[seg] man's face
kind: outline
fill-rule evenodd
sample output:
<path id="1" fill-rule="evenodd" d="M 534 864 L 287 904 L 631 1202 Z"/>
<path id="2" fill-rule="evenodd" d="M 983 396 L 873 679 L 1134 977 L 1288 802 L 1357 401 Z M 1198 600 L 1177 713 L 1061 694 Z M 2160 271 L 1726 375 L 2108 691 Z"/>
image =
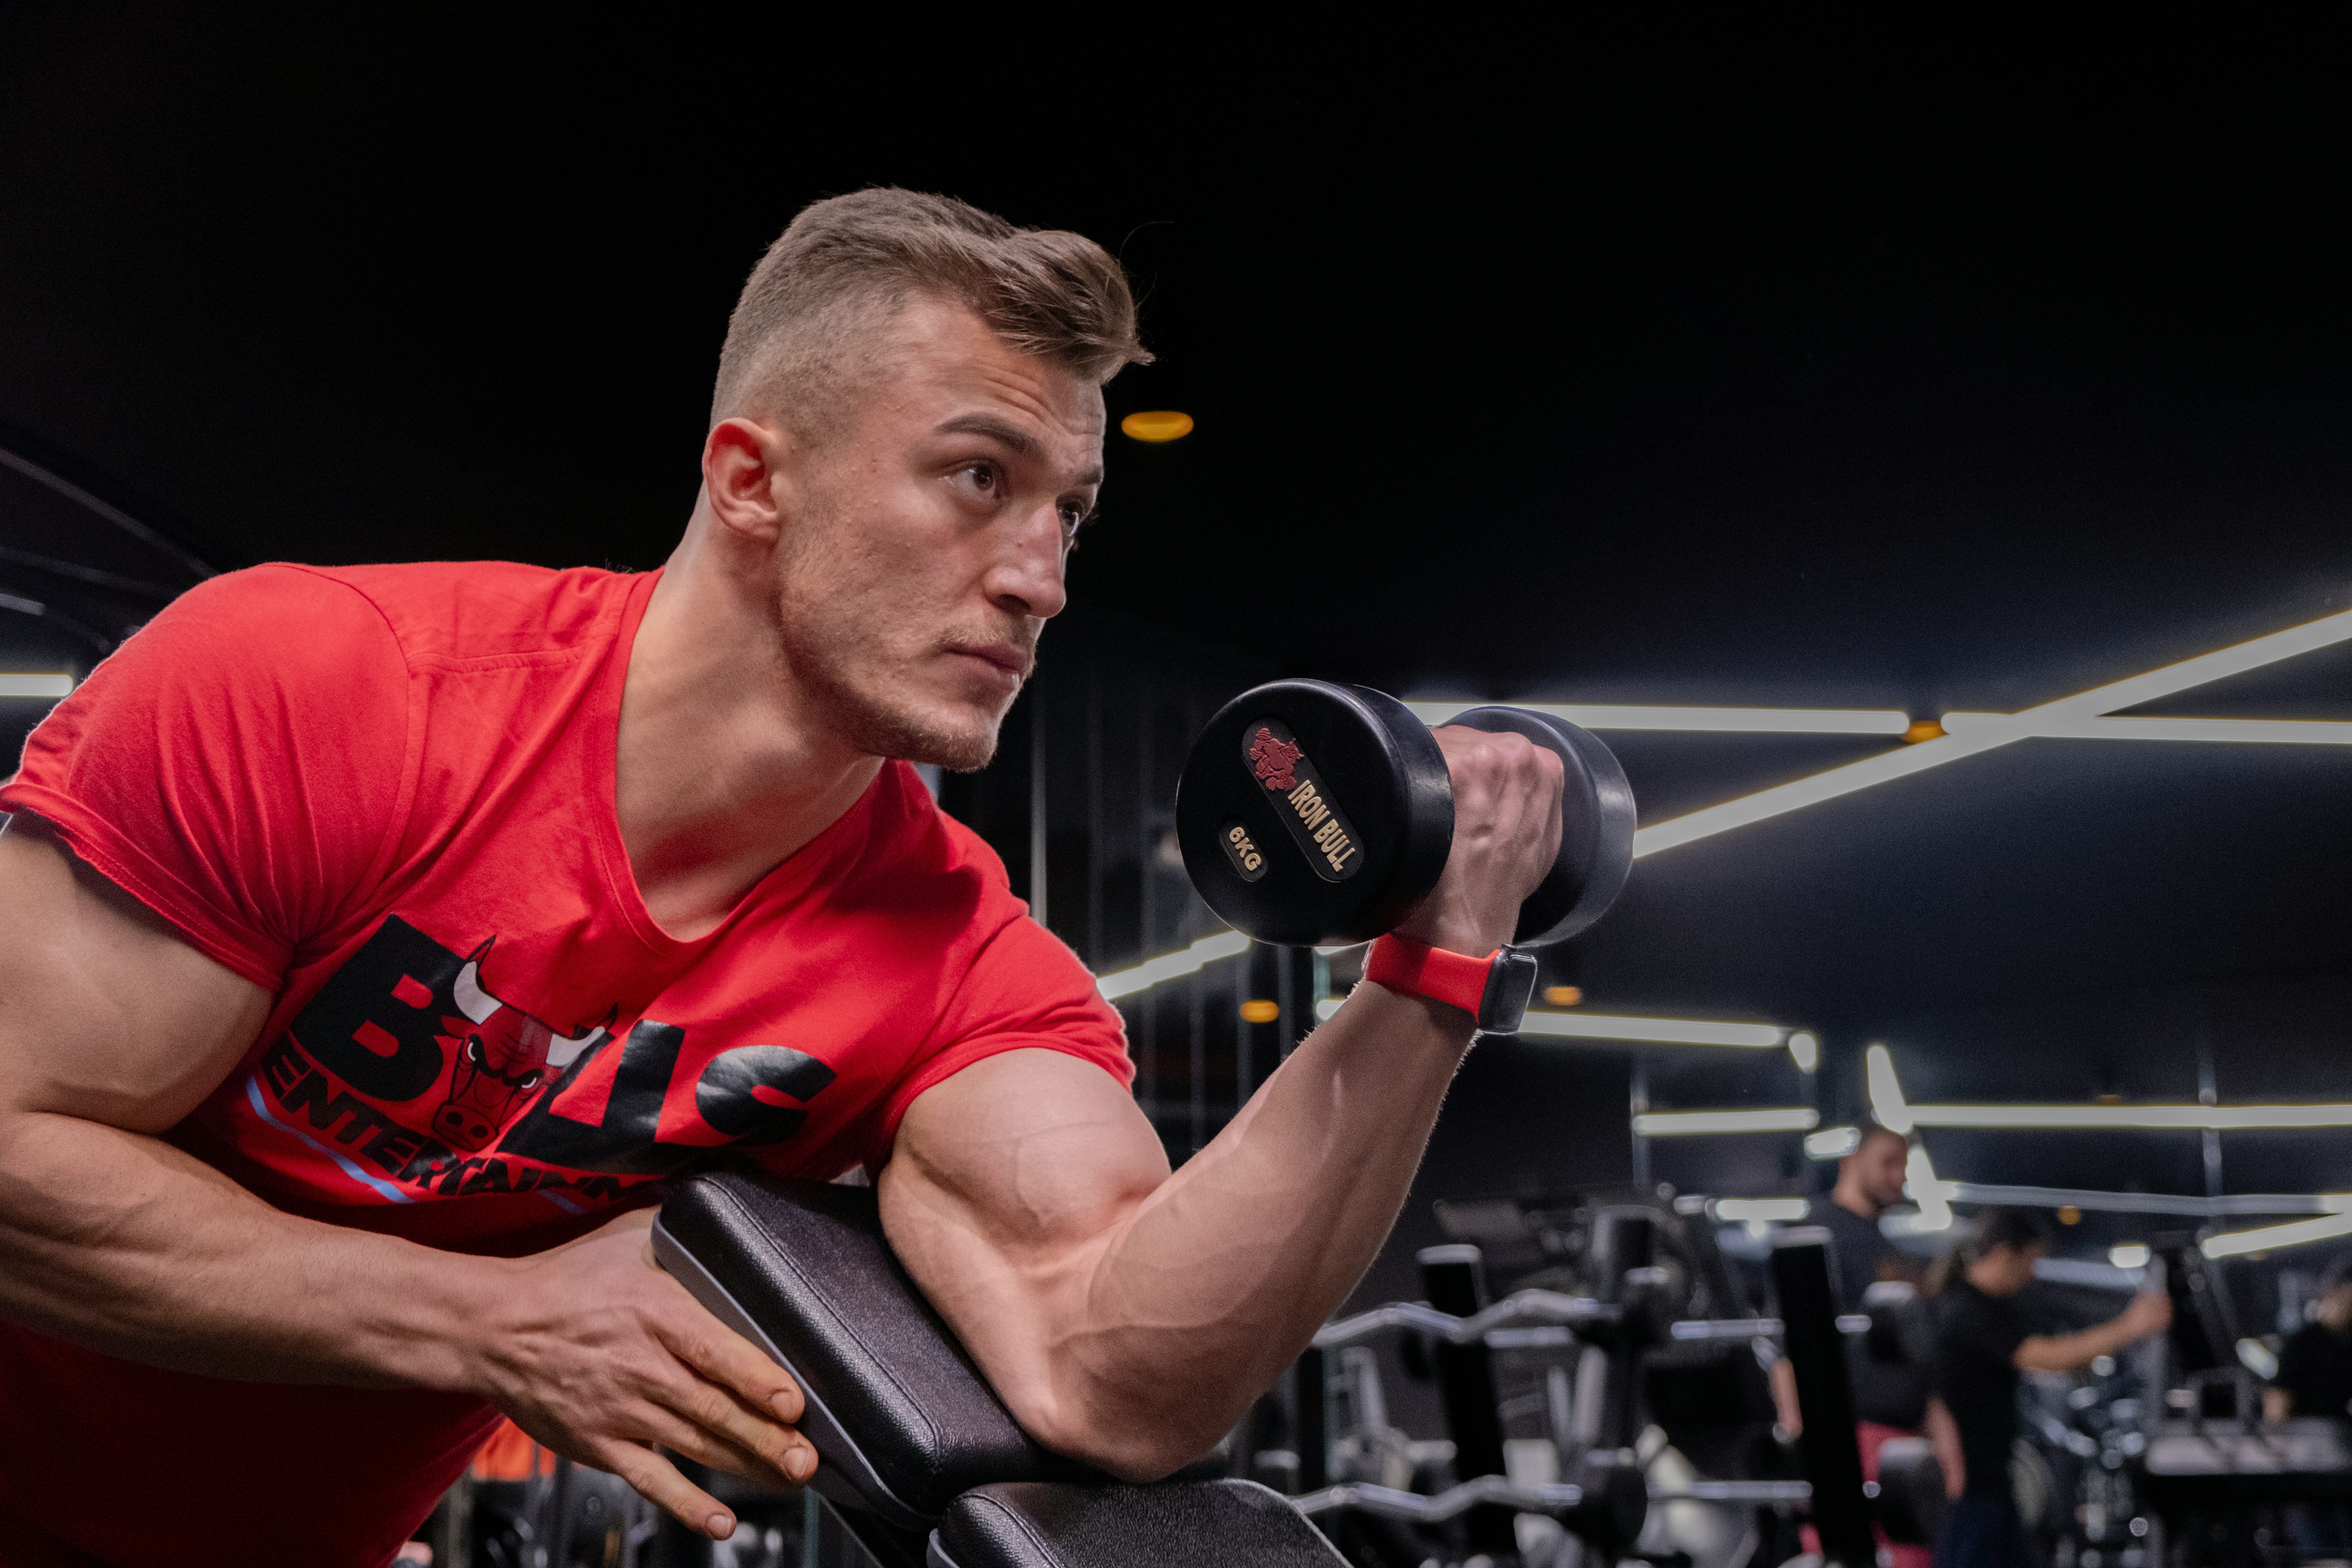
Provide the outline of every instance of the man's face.
<path id="1" fill-rule="evenodd" d="M 1906 1140 L 1884 1130 L 1874 1130 L 1854 1152 L 1847 1156 L 1852 1181 L 1868 1201 L 1882 1212 L 1902 1200 L 1908 1151 Z"/>
<path id="2" fill-rule="evenodd" d="M 2340 1332 L 2352 1327 L 2352 1281 L 2337 1286 L 2321 1298 L 2317 1310 L 2318 1319 L 2329 1328 Z"/>
<path id="3" fill-rule="evenodd" d="M 2032 1280 L 2034 1263 L 2046 1254 L 2046 1248 L 2037 1244 L 2022 1247 L 2007 1245 L 1991 1247 L 1969 1272 L 1969 1280 L 1985 1293 L 1996 1297 L 2015 1297 Z"/>
<path id="4" fill-rule="evenodd" d="M 1008 350 L 977 317 L 961 306 L 920 299 L 905 309 L 874 351 L 885 355 L 847 431 L 808 457 L 800 475 L 802 498 L 779 539 L 776 610 L 781 647 L 790 673 L 859 751 L 971 771 L 991 759 L 1000 722 L 1033 668 L 1042 624 L 1064 607 L 1066 556 L 1101 486 L 1105 416 L 1099 389 L 1056 365 Z"/>

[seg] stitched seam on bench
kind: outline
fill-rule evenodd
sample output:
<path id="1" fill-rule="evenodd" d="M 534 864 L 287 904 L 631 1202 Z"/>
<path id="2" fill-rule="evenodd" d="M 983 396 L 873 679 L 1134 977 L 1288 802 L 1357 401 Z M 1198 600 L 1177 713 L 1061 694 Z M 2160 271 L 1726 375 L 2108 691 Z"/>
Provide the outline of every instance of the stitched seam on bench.
<path id="1" fill-rule="evenodd" d="M 850 1316 L 839 1310 L 839 1304 L 799 1266 L 780 1236 L 725 1187 L 715 1189 L 754 1228 L 776 1246 L 778 1258 L 813 1295 L 832 1310 L 846 1334 L 881 1374 L 896 1389 L 927 1433 L 934 1449 L 944 1449 L 943 1436 L 913 1393 L 898 1377 L 885 1360 L 857 1331 Z"/>

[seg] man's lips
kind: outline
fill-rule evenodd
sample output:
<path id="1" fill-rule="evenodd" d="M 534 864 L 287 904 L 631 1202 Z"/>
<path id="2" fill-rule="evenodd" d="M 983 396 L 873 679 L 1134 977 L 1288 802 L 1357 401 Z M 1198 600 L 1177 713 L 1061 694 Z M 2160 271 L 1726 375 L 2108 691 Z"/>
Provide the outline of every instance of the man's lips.
<path id="1" fill-rule="evenodd" d="M 1017 679 L 1024 679 L 1031 667 L 1032 659 L 1028 651 L 1012 644 L 991 644 L 987 645 L 957 645 L 950 647 L 950 652 L 985 662 Z"/>

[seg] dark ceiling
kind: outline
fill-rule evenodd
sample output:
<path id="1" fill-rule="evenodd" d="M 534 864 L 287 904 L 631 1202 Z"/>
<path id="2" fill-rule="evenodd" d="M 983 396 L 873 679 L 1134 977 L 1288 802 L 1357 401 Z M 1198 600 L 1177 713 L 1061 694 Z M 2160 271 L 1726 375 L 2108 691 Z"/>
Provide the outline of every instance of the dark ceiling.
<path id="1" fill-rule="evenodd" d="M 508 558 L 649 566 L 663 557 L 691 502 L 710 368 L 734 289 L 763 245 L 807 199 L 878 181 L 933 188 L 1113 245 L 1137 276 L 1157 363 L 1112 384 L 1111 411 L 1181 406 L 1198 433 L 1164 449 L 1114 439 L 1104 517 L 1072 568 L 1085 599 L 1314 673 L 1421 692 L 1601 700 L 2012 710 L 2352 605 L 2352 262 L 2344 97 L 2309 40 L 2179 36 L 2015 40 L 1734 36 L 1487 41 L 1479 71 L 1341 77 L 1327 64 L 1139 67 L 1024 95 L 1021 64 L 973 45 L 904 83 L 828 78 L 819 100 L 782 60 L 709 58 L 710 43 L 323 33 L 315 16 L 167 6 L 15 15 L 0 58 L 0 416 L 75 451 L 254 559 Z M 2133 1075 L 2129 1040 L 2162 995 L 2244 996 L 2343 973 L 2352 925 L 2352 752 L 2034 742 L 1643 861 L 1624 910 L 1570 960 L 1598 1004 L 1818 1022 L 1843 1051 L 1866 1037 L 1938 1038 L 1952 1092 L 1997 1094 L 2019 1054 L 2072 1063 L 2036 1092 L 2184 1095 L 2170 1068 Z M 1867 752 L 1836 740 L 1621 737 L 1650 821 Z M 2162 712 L 2352 718 L 2340 652 L 2172 700 Z M 2039 1005 L 2107 1019 L 2106 1058 L 1983 1019 Z M 2309 1093 L 2352 1093 L 2339 1031 L 2302 1031 Z"/>

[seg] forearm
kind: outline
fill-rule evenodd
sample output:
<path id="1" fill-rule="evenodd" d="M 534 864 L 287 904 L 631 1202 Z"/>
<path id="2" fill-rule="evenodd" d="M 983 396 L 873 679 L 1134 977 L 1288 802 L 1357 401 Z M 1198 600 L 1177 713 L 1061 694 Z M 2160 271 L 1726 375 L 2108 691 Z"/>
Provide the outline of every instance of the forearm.
<path id="1" fill-rule="evenodd" d="M 2125 1317 L 2071 1334 L 2060 1336 L 2033 1336 L 2021 1342 L 2014 1359 L 2021 1370 L 2065 1371 L 2083 1366 L 2102 1355 L 2109 1355 L 2133 1342 L 2142 1332 Z"/>
<path id="2" fill-rule="evenodd" d="M 1363 984 L 1336 1016 L 1308 1037 L 1227 1128 L 1146 1201 L 1105 1249 L 1087 1278 L 1077 1357 L 1104 1397 L 1147 1403 L 1164 1420 L 1169 1394 L 1188 1386 L 1218 1392 L 1217 1415 L 1204 1417 L 1210 1440 L 1300 1352 L 1370 1264 L 1400 1213 L 1448 1086 L 1470 1042 L 1469 1020 L 1454 1008 Z"/>
<path id="3" fill-rule="evenodd" d="M 467 1386 L 470 1373 L 455 1336 L 456 1326 L 476 1321 L 505 1261 L 467 1258 L 283 1214 L 163 1141 L 69 1116 L 20 1111 L 0 1121 L 0 1317 L 148 1365 L 240 1379 L 374 1385 Z"/>
<path id="4" fill-rule="evenodd" d="M 1931 1395 L 1926 1406 L 1925 1429 L 1943 1475 L 1947 1496 L 1956 1500 L 1966 1489 L 1965 1459 L 1956 1424 L 1940 1397 Z"/>

